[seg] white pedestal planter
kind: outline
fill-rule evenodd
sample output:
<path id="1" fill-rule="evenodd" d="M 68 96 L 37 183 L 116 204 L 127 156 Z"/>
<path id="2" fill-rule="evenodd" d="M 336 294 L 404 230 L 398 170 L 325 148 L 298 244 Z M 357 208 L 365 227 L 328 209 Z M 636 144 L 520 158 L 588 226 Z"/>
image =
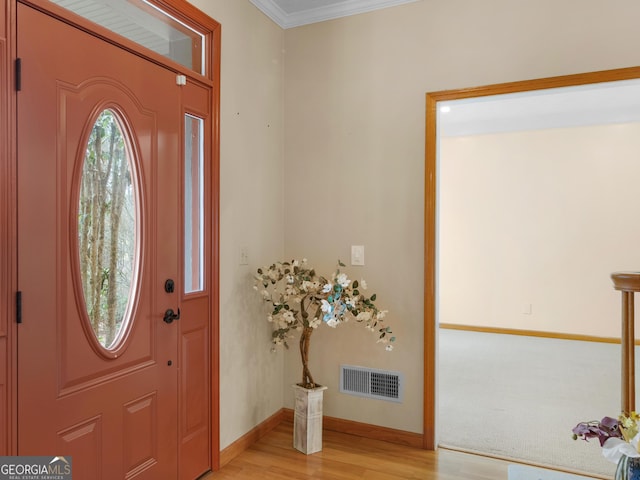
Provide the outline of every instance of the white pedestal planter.
<path id="1" fill-rule="evenodd" d="M 323 393 L 328 387 L 322 386 L 312 389 L 307 389 L 298 385 L 293 385 L 295 393 L 295 403 L 294 426 L 293 444 L 294 448 L 303 453 L 310 454 L 318 452 L 322 450 L 322 429 L 323 425 L 322 421 L 323 411 L 322 407 L 323 401 Z"/>

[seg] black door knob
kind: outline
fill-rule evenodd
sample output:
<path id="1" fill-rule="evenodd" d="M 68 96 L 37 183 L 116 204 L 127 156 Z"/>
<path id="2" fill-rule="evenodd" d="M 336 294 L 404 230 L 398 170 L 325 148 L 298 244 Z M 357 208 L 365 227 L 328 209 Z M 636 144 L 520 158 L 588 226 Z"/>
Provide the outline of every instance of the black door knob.
<path id="1" fill-rule="evenodd" d="M 164 315 L 163 320 L 165 323 L 169 324 L 173 322 L 175 320 L 179 320 L 180 318 L 180 310 L 179 307 L 177 313 L 176 313 L 171 309 L 167 309 Z"/>

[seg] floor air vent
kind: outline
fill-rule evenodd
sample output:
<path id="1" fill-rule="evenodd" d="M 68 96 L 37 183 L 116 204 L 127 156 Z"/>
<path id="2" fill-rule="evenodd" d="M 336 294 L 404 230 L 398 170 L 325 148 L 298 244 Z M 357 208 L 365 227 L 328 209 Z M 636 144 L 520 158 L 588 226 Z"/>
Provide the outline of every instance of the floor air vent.
<path id="1" fill-rule="evenodd" d="M 402 402 L 402 374 L 398 372 L 393 372 L 353 366 L 341 365 L 340 376 L 340 392 L 365 397 L 385 400 L 397 402 Z"/>

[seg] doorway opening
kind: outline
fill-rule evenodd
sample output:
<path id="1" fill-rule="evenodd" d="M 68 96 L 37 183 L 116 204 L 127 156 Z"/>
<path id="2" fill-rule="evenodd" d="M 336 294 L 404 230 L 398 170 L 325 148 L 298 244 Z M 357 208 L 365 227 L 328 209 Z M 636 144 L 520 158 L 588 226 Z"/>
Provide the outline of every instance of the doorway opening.
<path id="1" fill-rule="evenodd" d="M 544 328 L 544 324 L 526 324 L 525 320 L 533 321 L 532 315 L 538 314 L 538 320 L 542 323 L 542 307 L 549 302 L 544 299 L 533 301 L 524 294 L 506 295 L 502 303 L 517 304 L 515 315 L 519 320 L 518 328 L 509 327 L 505 324 L 473 325 L 482 315 L 483 308 L 475 301 L 466 302 L 464 298 L 458 300 L 459 308 L 479 307 L 471 317 L 468 311 L 465 320 L 451 321 L 452 310 L 444 308 L 441 302 L 444 288 L 449 288 L 440 284 L 443 268 L 440 247 L 445 240 L 440 237 L 443 220 L 440 216 L 444 207 L 443 202 L 461 200 L 453 198 L 443 199 L 443 159 L 439 157 L 448 142 L 441 137 L 442 117 L 449 114 L 440 111 L 440 107 L 449 107 L 451 113 L 458 106 L 471 103 L 467 99 L 477 99 L 477 105 L 490 105 L 498 95 L 507 96 L 518 92 L 521 98 L 526 98 L 536 92 L 548 94 L 555 88 L 570 88 L 580 85 L 592 84 L 604 88 L 607 82 L 618 82 L 632 81 L 640 76 L 640 70 L 634 68 L 617 70 L 497 85 L 456 91 L 438 92 L 427 94 L 426 167 L 426 192 L 425 301 L 425 434 L 431 438 L 426 439 L 432 449 L 437 447 L 439 439 L 435 426 L 438 422 L 436 407 L 437 403 L 438 363 L 436 356 L 438 349 L 437 341 L 440 323 L 456 323 L 460 325 L 453 325 L 456 329 L 483 330 L 495 333 L 500 329 L 523 330 L 519 333 L 529 334 L 531 330 L 542 330 L 542 334 L 551 332 L 566 337 L 577 336 L 572 330 L 557 330 L 557 323 L 555 328 Z M 608 275 L 620 267 L 613 264 L 601 275 L 596 275 L 601 282 L 600 289 L 604 295 L 612 297 L 613 307 L 605 299 L 603 309 L 607 311 L 614 327 L 619 327 L 619 298 L 613 291 Z M 477 222 L 486 231 L 491 230 L 493 218 L 479 216 L 459 225 L 456 236 L 449 236 L 446 241 L 456 241 L 474 239 L 469 232 L 475 230 L 469 222 Z M 494 178 L 477 177 L 472 183 L 477 199 L 484 196 L 476 190 L 499 177 L 498 173 L 488 168 L 481 173 Z M 533 221 L 535 216 L 527 219 L 520 216 L 513 228 L 519 231 L 526 230 L 530 232 L 538 224 Z M 473 267 L 484 274 L 485 284 L 494 285 L 492 275 L 497 274 L 495 266 L 485 268 Z M 474 261 L 482 261 L 487 249 L 478 241 L 477 245 L 469 247 L 469 251 L 476 249 Z M 603 338 L 614 337 L 615 333 L 592 330 L 587 335 L 599 340 Z M 550 186 L 539 182 L 532 186 L 534 199 L 536 192 L 540 192 Z M 513 197 L 498 203 L 502 211 L 513 204 Z M 484 285 L 479 285 L 474 291 L 464 288 L 470 299 L 475 295 L 475 290 L 482 289 Z M 468 263 L 463 259 L 466 254 L 459 251 L 461 259 L 458 265 L 467 267 Z M 507 231 L 502 234 L 502 243 L 514 237 Z M 515 288 L 519 282 L 510 275 L 503 275 L 502 280 L 512 279 Z M 449 262 L 447 273 L 451 278 L 456 277 Z M 617 121 L 633 122 L 637 120 L 618 116 Z M 465 169 L 460 166 L 455 174 L 461 175 L 465 173 Z M 567 430 L 572 427 L 572 419 L 567 419 Z M 512 153 L 510 167 L 514 166 L 516 159 Z M 548 244 L 548 240 L 539 240 L 536 245 Z M 518 248 L 515 252 L 526 253 L 527 248 Z M 615 211 L 609 215 L 615 219 L 619 212 Z M 483 140 L 489 139 L 489 133 L 484 132 Z M 498 315 L 490 314 L 491 319 L 495 322 Z M 553 217 L 557 212 L 551 212 L 545 219 Z M 490 217 L 500 214 L 494 209 Z M 504 288 L 500 287 L 495 294 L 499 295 Z M 458 191 L 460 197 L 465 197 L 465 192 Z M 616 412 L 602 412 L 602 415 L 612 414 Z M 443 315 L 449 315 L 449 320 L 443 319 Z M 557 274 L 553 274 L 553 281 L 557 280 Z M 559 115 L 554 115 L 553 120 L 558 120 Z M 556 180 L 559 175 L 554 175 L 551 179 Z M 566 128 L 556 124 L 557 129 Z M 504 181 L 508 183 L 510 178 L 505 177 Z M 575 242 L 577 249 L 581 242 Z M 592 194 L 600 190 L 593 189 Z M 451 252 L 455 259 L 456 252 Z M 512 118 L 508 123 L 513 124 Z M 448 192 L 456 196 L 455 192 Z"/>

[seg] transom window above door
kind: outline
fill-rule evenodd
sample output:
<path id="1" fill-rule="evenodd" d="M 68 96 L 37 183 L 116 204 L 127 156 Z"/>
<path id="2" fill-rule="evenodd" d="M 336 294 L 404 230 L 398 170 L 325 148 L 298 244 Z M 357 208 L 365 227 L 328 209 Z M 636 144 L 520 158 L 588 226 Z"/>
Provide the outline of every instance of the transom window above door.
<path id="1" fill-rule="evenodd" d="M 205 51 L 205 35 L 192 27 L 172 16 L 147 0 L 50 0 L 54 3 L 71 11 L 80 16 L 97 24 L 179 64 L 202 75 L 206 74 Z"/>

